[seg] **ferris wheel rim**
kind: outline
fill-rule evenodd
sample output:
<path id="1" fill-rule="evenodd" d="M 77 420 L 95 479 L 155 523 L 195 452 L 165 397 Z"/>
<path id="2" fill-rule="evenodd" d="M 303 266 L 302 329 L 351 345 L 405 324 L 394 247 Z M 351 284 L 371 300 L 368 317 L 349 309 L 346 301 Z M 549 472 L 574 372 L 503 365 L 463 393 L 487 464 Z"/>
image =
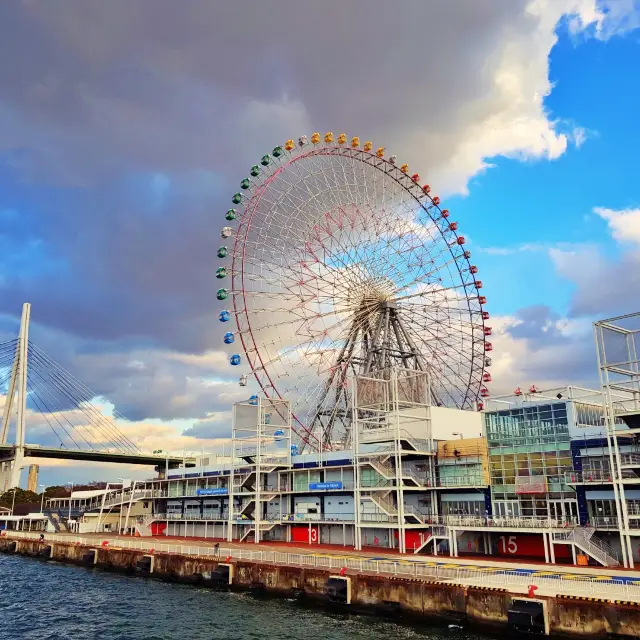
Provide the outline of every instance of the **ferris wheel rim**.
<path id="1" fill-rule="evenodd" d="M 463 244 L 457 241 L 460 237 L 453 228 L 443 230 L 438 222 L 446 219 L 441 215 L 445 210 L 406 172 L 387 159 L 365 150 L 333 145 L 322 145 L 297 153 L 289 152 L 284 162 L 278 158 L 279 163 L 271 173 L 253 186 L 233 241 L 232 274 L 233 308 L 239 336 L 245 354 L 253 353 L 253 361 L 248 357 L 251 372 L 266 396 L 283 398 L 278 385 L 264 359 L 260 343 L 256 339 L 248 309 L 249 305 L 247 288 L 245 282 L 245 262 L 247 255 L 247 240 L 253 219 L 268 188 L 287 167 L 312 157 L 328 157 L 335 156 L 346 157 L 370 166 L 393 180 L 430 219 L 438 233 L 439 240 L 446 243 L 459 279 L 465 291 L 465 311 L 472 319 L 477 317 L 477 325 L 481 327 L 485 336 L 485 315 L 483 311 L 484 297 L 479 295 L 467 295 L 466 288 L 470 283 L 465 283 L 465 272 L 473 273 L 468 252 L 463 250 L 456 256 L 454 248 Z M 468 392 L 474 386 L 475 393 L 467 394 L 464 401 L 472 403 L 478 399 L 485 365 L 484 361 L 476 370 L 473 366 L 474 359 L 486 358 L 487 348 L 485 339 L 479 349 L 471 332 L 471 365 L 464 386 Z M 296 414 L 292 412 L 294 419 L 308 437 L 318 440 L 316 436 Z M 247 329 L 241 328 L 239 318 L 244 315 Z M 469 269 L 463 269 L 459 261 L 463 261 Z M 446 235 L 447 231 L 455 242 L 450 242 Z M 236 288 L 236 280 L 240 278 L 240 287 Z M 259 361 L 260 367 L 256 371 L 255 362 Z M 239 296 L 239 292 L 243 300 L 240 306 Z M 433 213 L 434 209 L 439 213 L 436 217 Z M 241 266 L 236 270 L 236 261 Z M 476 305 L 472 305 L 473 300 L 477 300 Z"/>

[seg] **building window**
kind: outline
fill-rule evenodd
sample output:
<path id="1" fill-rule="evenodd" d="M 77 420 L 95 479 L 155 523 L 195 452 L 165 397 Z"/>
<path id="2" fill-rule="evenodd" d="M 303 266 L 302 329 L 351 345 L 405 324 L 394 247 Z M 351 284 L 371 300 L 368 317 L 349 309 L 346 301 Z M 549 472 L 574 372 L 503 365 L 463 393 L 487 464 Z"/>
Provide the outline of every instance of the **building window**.
<path id="1" fill-rule="evenodd" d="M 451 501 L 451 502 L 442 502 L 443 515 L 459 515 L 480 516 L 484 514 L 484 503 L 480 501 Z"/>

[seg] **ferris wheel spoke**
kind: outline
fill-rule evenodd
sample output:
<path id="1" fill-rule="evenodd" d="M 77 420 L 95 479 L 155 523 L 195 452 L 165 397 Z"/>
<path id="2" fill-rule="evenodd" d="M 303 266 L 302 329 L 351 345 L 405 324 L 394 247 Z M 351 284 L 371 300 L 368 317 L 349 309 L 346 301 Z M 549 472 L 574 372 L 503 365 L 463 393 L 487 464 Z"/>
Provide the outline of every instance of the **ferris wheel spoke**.
<path id="1" fill-rule="evenodd" d="M 465 360 L 472 368 L 474 361 L 473 356 L 460 352 L 460 345 L 457 341 L 453 341 L 450 339 L 446 339 L 434 333 L 430 327 L 426 326 L 421 328 L 432 337 L 433 342 L 437 342 L 439 348 L 445 350 L 450 355 L 454 356 L 457 361 Z M 425 340 L 420 339 L 417 341 L 429 347 L 429 342 Z M 432 347 L 431 352 L 435 351 Z"/>
<path id="2" fill-rule="evenodd" d="M 348 390 L 344 388 L 345 375 L 370 361 L 367 355 L 383 313 L 397 313 L 402 323 L 395 327 L 398 354 L 407 348 L 437 376 L 434 387 L 438 396 L 450 406 L 469 406 L 478 396 L 484 363 L 484 317 L 475 279 L 454 223 L 449 223 L 433 198 L 405 171 L 357 143 L 345 146 L 343 137 L 338 144 L 327 133 L 327 143 L 290 145 L 262 159 L 262 168 L 252 167 L 251 177 L 241 184 L 248 192 L 233 200 L 242 204 L 234 237 L 230 265 L 225 268 L 231 279 L 230 295 L 235 321 L 248 364 L 261 388 L 271 395 L 291 398 L 302 441 L 310 441 L 309 431 L 326 444 L 336 438 L 349 442 Z"/>

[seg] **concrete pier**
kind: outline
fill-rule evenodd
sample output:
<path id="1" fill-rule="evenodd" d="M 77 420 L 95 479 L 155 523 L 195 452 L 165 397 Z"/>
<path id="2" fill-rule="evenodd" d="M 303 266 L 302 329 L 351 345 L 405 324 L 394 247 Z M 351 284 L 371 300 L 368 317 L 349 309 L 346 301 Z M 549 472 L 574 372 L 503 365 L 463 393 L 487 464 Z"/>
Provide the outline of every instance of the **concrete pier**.
<path id="1" fill-rule="evenodd" d="M 531 597 L 501 588 L 371 573 L 344 568 L 338 572 L 332 569 L 223 557 L 198 557 L 185 548 L 184 553 L 165 553 L 154 550 L 138 550 L 119 548 L 108 543 L 84 544 L 58 540 L 42 542 L 28 538 L 13 538 L 7 535 L 0 537 L 0 552 L 54 560 L 117 571 L 123 571 L 164 580 L 198 584 L 216 589 L 252 591 L 350 610 L 355 612 L 399 616 L 409 620 L 461 624 L 493 632 L 503 632 L 510 628 L 516 632 L 531 631 L 542 634 L 597 638 L 613 635 L 624 638 L 640 638 L 640 603 L 579 596 L 537 595 Z"/>

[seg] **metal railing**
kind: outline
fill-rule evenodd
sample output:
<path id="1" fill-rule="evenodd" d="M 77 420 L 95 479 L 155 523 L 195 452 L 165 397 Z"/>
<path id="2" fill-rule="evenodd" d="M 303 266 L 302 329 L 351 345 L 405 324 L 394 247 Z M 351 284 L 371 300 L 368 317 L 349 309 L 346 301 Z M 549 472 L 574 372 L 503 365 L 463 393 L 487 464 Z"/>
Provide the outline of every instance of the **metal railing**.
<path id="1" fill-rule="evenodd" d="M 412 505 L 404 505 L 404 516 L 412 516 L 418 519 L 422 524 L 426 524 L 427 522 L 432 516 L 430 513 L 420 511 L 419 509 Z"/>
<path id="2" fill-rule="evenodd" d="M 579 523 L 574 519 L 562 519 L 524 516 L 512 517 L 488 516 L 452 515 L 446 515 L 444 516 L 436 517 L 440 523 L 455 527 L 495 527 L 517 529 L 523 529 L 542 528 L 546 529 L 555 528 L 564 528 L 575 527 Z"/>
<path id="3" fill-rule="evenodd" d="M 612 564 L 619 564 L 619 557 L 617 552 L 609 545 L 605 543 L 593 535 L 594 531 L 593 527 L 587 527 L 583 528 L 578 528 L 574 529 L 572 539 L 581 546 L 593 557 L 607 565 Z"/>
<path id="4" fill-rule="evenodd" d="M 434 485 L 434 480 L 425 473 L 420 473 L 414 469 L 407 466 L 403 466 L 402 471 L 402 477 L 408 477 L 412 479 L 420 486 L 426 487 L 430 487 Z"/>
<path id="5" fill-rule="evenodd" d="M 491 586 L 521 589 L 535 584 L 544 594 L 583 595 L 605 596 L 614 599 L 640 601 L 640 586 L 620 579 L 590 579 L 589 574 L 580 574 L 581 580 L 563 578 L 560 574 L 545 576 L 507 568 L 494 573 L 487 572 L 480 568 L 465 566 L 454 567 L 429 564 L 417 561 L 390 558 L 385 560 L 362 557 L 331 555 L 289 553 L 267 550 L 262 551 L 238 548 L 162 543 L 155 540 L 118 538 L 110 540 L 113 547 L 148 552 L 153 549 L 154 553 L 163 553 L 215 559 L 224 558 L 296 566 L 304 566 L 337 571 L 343 568 L 354 571 L 403 577 L 410 577 L 466 585 Z M 94 548 L 100 544 L 101 538 L 90 538 L 61 534 L 46 534 L 47 542 L 59 542 L 74 543 Z M 6 538 L 38 540 L 38 532 L 12 532 Z"/>
<path id="6" fill-rule="evenodd" d="M 613 481 L 611 470 L 605 470 L 596 469 L 592 470 L 575 471 L 565 474 L 565 484 L 588 483 L 596 483 L 601 484 L 606 483 L 610 483 Z"/>
<path id="7" fill-rule="evenodd" d="M 363 464 L 369 464 L 381 475 L 391 478 L 395 477 L 395 469 L 391 465 L 383 463 L 380 456 L 376 457 L 372 456 L 367 456 L 361 457 L 358 461 Z"/>
<path id="8" fill-rule="evenodd" d="M 151 499 L 164 496 L 162 491 L 143 489 L 145 490 L 126 491 L 123 493 L 119 492 L 115 495 L 107 499 L 105 499 L 104 506 L 107 507 L 129 503 L 132 500 Z M 101 508 L 101 502 L 100 500 L 94 508 Z"/>
<path id="9" fill-rule="evenodd" d="M 614 530 L 620 528 L 617 517 L 614 515 L 610 516 L 593 516 L 589 517 L 587 524 L 593 526 L 597 529 L 609 529 Z"/>
<path id="10" fill-rule="evenodd" d="M 596 548 L 601 552 L 612 558 L 617 562 L 619 562 L 619 556 L 617 551 L 612 547 L 594 535 L 595 531 L 593 527 L 588 526 L 583 528 L 576 528 L 574 531 L 574 536 L 576 540 L 583 540 L 592 546 L 590 548 Z"/>
<path id="11" fill-rule="evenodd" d="M 359 434 L 359 440 L 363 443 L 374 443 L 383 440 L 394 440 L 396 439 L 408 441 L 417 451 L 430 454 L 434 453 L 432 440 L 414 437 L 411 433 L 406 430 L 389 427 L 381 427 L 383 428 L 367 429 Z"/>
<path id="12" fill-rule="evenodd" d="M 333 523 L 354 523 L 355 519 L 355 515 L 346 513 L 320 513 L 316 514 L 300 513 L 284 513 L 280 519 L 283 522 L 292 522 L 296 521 L 324 523 L 328 522 Z"/>
<path id="13" fill-rule="evenodd" d="M 372 492 L 370 493 L 362 494 L 362 498 L 371 500 L 375 504 L 383 511 L 389 515 L 396 516 L 398 512 L 398 510 L 393 501 L 389 499 L 384 497 L 380 492 Z"/>
<path id="14" fill-rule="evenodd" d="M 620 459 L 621 465 L 625 465 L 630 466 L 640 465 L 640 453 L 620 453 Z"/>
<path id="15" fill-rule="evenodd" d="M 360 523 L 365 523 L 392 522 L 398 522 L 398 514 L 392 515 L 383 512 L 369 513 L 365 512 L 360 514 Z"/>
<path id="16" fill-rule="evenodd" d="M 216 512 L 214 511 L 207 514 L 182 512 L 171 512 L 154 514 L 144 517 L 149 519 L 149 521 L 158 520 L 177 520 L 200 521 L 224 521 L 228 520 L 228 511 Z"/>
<path id="17" fill-rule="evenodd" d="M 488 481 L 482 479 L 477 475 L 470 475 L 470 476 L 442 478 L 442 477 L 437 480 L 437 486 L 444 487 L 485 487 L 489 485 Z"/>
<path id="18" fill-rule="evenodd" d="M 640 516 L 640 502 L 634 501 L 627 501 L 627 511 L 628 515 L 636 516 Z"/>

